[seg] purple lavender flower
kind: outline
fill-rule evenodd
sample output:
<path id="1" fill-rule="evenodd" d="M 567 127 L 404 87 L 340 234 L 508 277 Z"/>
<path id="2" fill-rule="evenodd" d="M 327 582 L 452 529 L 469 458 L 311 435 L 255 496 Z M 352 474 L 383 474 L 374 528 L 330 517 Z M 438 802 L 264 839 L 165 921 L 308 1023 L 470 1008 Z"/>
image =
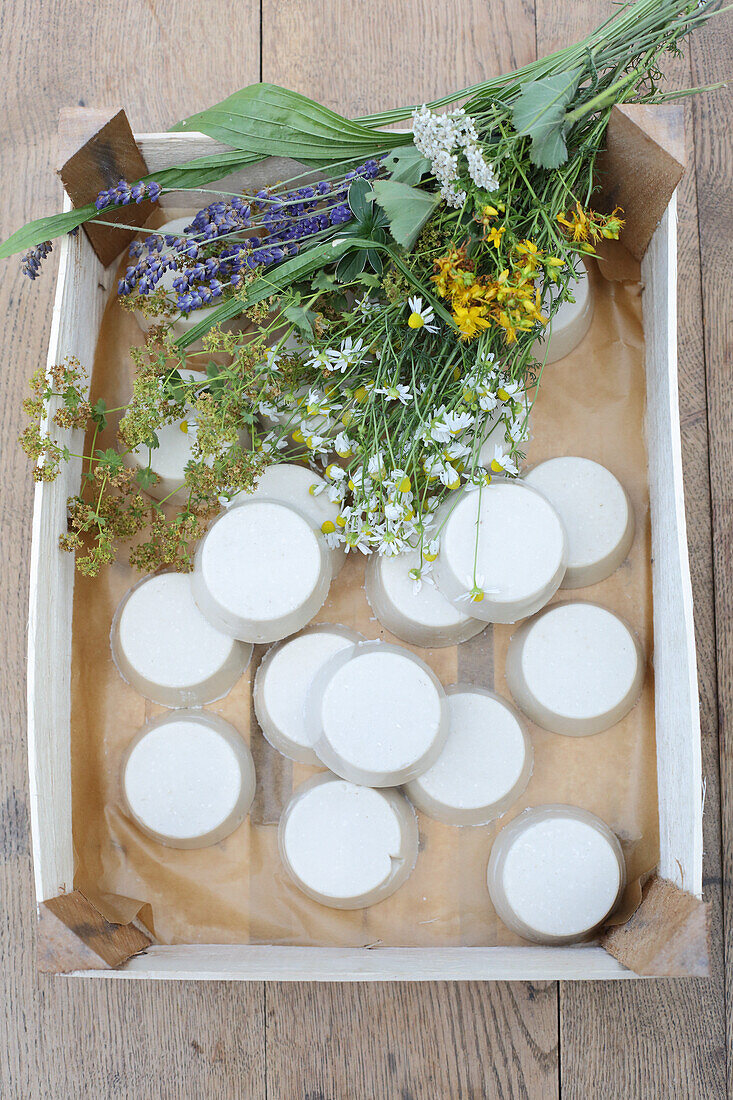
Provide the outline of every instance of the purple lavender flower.
<path id="1" fill-rule="evenodd" d="M 94 204 L 98 212 L 110 206 L 128 205 L 133 202 L 140 204 L 146 197 L 153 202 L 157 201 L 161 193 L 161 187 L 157 182 L 153 181 L 146 183 L 139 181 L 131 186 L 124 180 L 120 180 L 116 186 L 107 190 L 100 191 Z"/>
<path id="2" fill-rule="evenodd" d="M 38 277 L 42 261 L 49 255 L 53 247 L 52 242 L 48 240 L 37 245 L 26 252 L 21 259 L 21 270 L 29 279 L 34 280 Z"/>

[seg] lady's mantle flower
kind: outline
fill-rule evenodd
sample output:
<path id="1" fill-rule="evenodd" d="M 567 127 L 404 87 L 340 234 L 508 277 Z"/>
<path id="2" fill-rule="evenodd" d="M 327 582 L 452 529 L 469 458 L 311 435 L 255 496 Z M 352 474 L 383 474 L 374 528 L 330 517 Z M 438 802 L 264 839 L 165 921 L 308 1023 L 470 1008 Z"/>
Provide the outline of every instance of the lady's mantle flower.
<path id="1" fill-rule="evenodd" d="M 411 312 L 408 319 L 408 326 L 413 329 L 418 329 L 423 328 L 427 331 L 433 333 L 438 331 L 437 327 L 433 323 L 435 318 L 433 309 L 428 305 L 424 305 L 421 296 L 414 296 L 409 299 L 408 305 Z"/>

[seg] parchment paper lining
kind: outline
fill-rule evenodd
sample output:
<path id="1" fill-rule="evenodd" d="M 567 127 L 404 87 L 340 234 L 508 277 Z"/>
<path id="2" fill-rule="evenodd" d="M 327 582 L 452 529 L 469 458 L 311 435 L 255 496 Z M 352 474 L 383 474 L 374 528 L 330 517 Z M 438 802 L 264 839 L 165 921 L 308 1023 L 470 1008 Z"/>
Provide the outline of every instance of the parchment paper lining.
<path id="1" fill-rule="evenodd" d="M 572 355 L 546 369 L 533 415 L 527 466 L 554 455 L 571 454 L 596 459 L 614 472 L 627 489 L 635 509 L 636 535 L 630 557 L 615 575 L 597 586 L 558 594 L 557 599 L 592 599 L 620 613 L 638 634 L 647 655 L 647 676 L 642 698 L 627 718 L 609 731 L 589 738 L 563 738 L 529 725 L 535 748 L 535 770 L 524 797 L 497 824 L 476 828 L 451 828 L 419 815 L 420 855 L 412 878 L 393 897 L 365 911 L 343 912 L 322 907 L 301 894 L 285 875 L 277 853 L 276 822 L 290 792 L 314 770 L 284 759 L 263 740 L 252 711 L 250 681 L 266 647 L 258 647 L 247 675 L 227 697 L 209 708 L 231 722 L 251 744 L 258 777 L 258 793 L 249 819 L 229 838 L 208 850 L 178 851 L 151 842 L 125 817 L 120 804 L 119 774 L 122 752 L 142 724 L 164 710 L 145 700 L 119 678 L 109 652 L 109 628 L 117 604 L 138 575 L 121 562 L 95 580 L 77 577 L 74 600 L 72 680 L 73 829 L 77 863 L 75 883 L 109 921 L 127 923 L 138 914 L 160 943 L 257 943 L 323 946 L 491 946 L 523 943 L 497 919 L 487 895 L 485 873 L 492 840 L 499 828 L 526 807 L 546 802 L 570 802 L 599 814 L 622 839 L 630 883 L 616 919 L 627 919 L 640 898 L 640 882 L 656 864 L 658 855 L 649 508 L 644 423 L 645 391 L 640 284 L 607 280 L 593 267 L 596 307 L 590 332 Z M 507 644 L 514 628 L 497 625 L 456 649 L 419 651 L 445 684 L 468 679 L 509 696 L 503 674 Z M 130 382 L 129 346 L 144 339 L 136 323 L 112 295 L 102 323 L 92 381 L 93 400 L 103 395 L 109 407 L 125 401 Z M 368 637 L 397 641 L 373 618 L 363 593 L 363 561 L 351 556 L 316 620 L 350 625 Z"/>

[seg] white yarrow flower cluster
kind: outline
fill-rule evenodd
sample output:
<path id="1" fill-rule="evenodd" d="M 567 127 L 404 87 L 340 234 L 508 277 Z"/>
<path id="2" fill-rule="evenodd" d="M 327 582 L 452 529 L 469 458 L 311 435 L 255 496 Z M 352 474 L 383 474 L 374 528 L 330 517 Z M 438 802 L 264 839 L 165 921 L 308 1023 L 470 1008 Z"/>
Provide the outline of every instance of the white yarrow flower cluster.
<path id="1" fill-rule="evenodd" d="M 470 177 L 475 184 L 485 190 L 492 191 L 498 188 L 499 181 L 494 169 L 484 158 L 473 119 L 460 109 L 440 115 L 423 105 L 413 113 L 413 138 L 415 146 L 431 163 L 432 169 L 441 186 L 440 195 L 450 207 L 460 208 L 466 200 L 466 192 L 457 186 L 460 152 L 465 157 Z"/>

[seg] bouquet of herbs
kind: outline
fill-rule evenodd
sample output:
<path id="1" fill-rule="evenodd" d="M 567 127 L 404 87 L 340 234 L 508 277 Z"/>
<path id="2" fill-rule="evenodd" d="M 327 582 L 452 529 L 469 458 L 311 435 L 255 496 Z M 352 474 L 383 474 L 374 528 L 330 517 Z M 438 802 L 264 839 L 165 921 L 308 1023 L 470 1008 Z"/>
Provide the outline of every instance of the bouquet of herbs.
<path id="1" fill-rule="evenodd" d="M 145 346 L 131 349 L 135 374 L 130 402 L 122 411 L 116 448 L 96 447 L 110 409 L 86 401 L 83 366 L 73 361 L 34 375 L 23 445 L 35 462 L 37 479 L 51 479 L 69 454 L 56 429 L 86 427 L 88 441 L 81 494 L 70 501 L 70 533 L 61 541 L 88 574 L 112 560 L 119 540 L 138 538 L 130 560 L 140 568 L 191 567 L 190 546 L 221 503 L 253 488 L 266 465 L 277 462 L 305 462 L 325 476 L 312 487 L 339 504 L 338 520 L 322 525 L 328 544 L 385 555 L 418 548 L 417 585 L 428 573 L 441 543 L 437 507 L 457 490 L 479 490 L 496 474 L 515 476 L 529 433 L 529 415 L 543 373 L 543 338 L 599 240 L 619 237 L 624 213 L 594 211 L 595 165 L 614 103 L 658 103 L 685 93 L 664 92 L 659 61 L 714 13 L 716 0 L 640 0 L 626 6 L 582 43 L 437 102 L 350 121 L 306 98 L 270 85 L 254 85 L 173 128 L 201 131 L 230 146 L 230 151 L 191 161 L 130 185 L 122 180 L 87 207 L 32 223 L 5 242 L 0 256 L 24 249 L 23 268 L 33 280 L 55 237 L 121 206 L 204 190 L 209 199 L 179 235 L 150 233 L 134 243 L 117 292 L 152 325 Z M 159 428 L 183 419 L 196 436 L 186 473 L 187 501 L 174 511 L 145 494 L 156 476 L 148 465 L 134 470 L 124 461 L 131 451 L 157 448 Z M 285 155 L 300 163 L 299 175 L 254 194 L 215 192 L 205 186 L 269 155 Z M 62 400 L 52 426 L 43 417 L 52 395 Z M 379 128 L 411 118 L 411 132 Z M 177 339 L 176 323 L 182 316 L 195 320 Z"/>

